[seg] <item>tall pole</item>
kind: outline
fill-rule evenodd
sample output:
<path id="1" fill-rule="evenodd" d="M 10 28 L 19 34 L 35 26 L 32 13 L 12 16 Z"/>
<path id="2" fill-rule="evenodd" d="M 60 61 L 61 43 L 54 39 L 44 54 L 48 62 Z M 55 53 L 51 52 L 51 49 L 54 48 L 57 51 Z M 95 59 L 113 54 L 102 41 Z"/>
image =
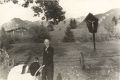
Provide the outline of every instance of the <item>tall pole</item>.
<path id="1" fill-rule="evenodd" d="M 93 35 L 93 39 L 94 51 L 96 51 L 96 47 L 95 38 L 94 26 L 93 22 L 94 23 L 96 21 L 88 21 L 92 23 L 92 28 L 93 32 L 92 31 Z"/>

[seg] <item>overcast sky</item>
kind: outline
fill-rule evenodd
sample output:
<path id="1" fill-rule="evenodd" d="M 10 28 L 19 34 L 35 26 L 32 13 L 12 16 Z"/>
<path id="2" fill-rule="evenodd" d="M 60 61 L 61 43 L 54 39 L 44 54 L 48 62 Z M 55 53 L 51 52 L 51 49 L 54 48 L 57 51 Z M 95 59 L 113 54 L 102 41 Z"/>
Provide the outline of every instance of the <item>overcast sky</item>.
<path id="1" fill-rule="evenodd" d="M 103 13 L 111 9 L 116 8 L 120 8 L 120 1 L 118 0 L 59 0 L 60 2 L 60 4 L 63 8 L 65 12 L 66 10 L 66 17 L 69 18 L 71 17 L 76 18 L 81 16 L 85 16 L 90 12 L 94 14 Z M 17 17 L 15 18 L 20 18 L 25 20 L 29 20 L 33 21 L 38 20 L 41 18 L 33 17 L 33 12 L 30 8 L 26 9 L 28 8 L 24 8 L 19 5 L 14 5 L 11 3 L 8 4 L 0 5 L 0 24 L 4 24 L 2 23 L 9 21 L 11 19 Z"/>

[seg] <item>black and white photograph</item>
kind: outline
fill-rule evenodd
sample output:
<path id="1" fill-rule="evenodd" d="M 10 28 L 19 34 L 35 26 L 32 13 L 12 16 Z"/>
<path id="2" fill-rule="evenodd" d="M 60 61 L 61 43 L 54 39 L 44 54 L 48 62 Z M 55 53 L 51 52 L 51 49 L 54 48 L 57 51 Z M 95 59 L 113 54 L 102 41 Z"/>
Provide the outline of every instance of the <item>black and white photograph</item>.
<path id="1" fill-rule="evenodd" d="M 120 0 L 0 0 L 0 80 L 120 80 Z"/>

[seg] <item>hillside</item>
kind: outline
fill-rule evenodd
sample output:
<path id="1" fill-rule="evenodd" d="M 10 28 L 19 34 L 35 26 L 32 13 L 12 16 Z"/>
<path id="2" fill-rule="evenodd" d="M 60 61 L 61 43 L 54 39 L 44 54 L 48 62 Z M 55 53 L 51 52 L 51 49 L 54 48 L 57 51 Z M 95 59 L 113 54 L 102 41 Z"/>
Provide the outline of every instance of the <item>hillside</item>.
<path id="1" fill-rule="evenodd" d="M 104 13 L 94 15 L 99 19 L 99 22 L 98 31 L 96 35 L 96 40 L 98 41 L 102 41 L 119 38 L 120 30 L 119 25 L 120 25 L 119 21 L 120 13 L 120 9 L 114 9 L 110 10 Z M 91 41 L 92 39 L 92 34 L 90 33 L 89 32 L 85 21 L 84 20 L 85 17 L 80 17 L 82 18 L 76 18 L 78 27 L 77 28 L 72 30 L 77 41 Z M 56 27 L 57 27 L 55 31 L 51 32 L 52 35 L 55 35 L 53 37 L 58 39 L 59 41 L 63 39 L 61 38 L 63 38 L 65 34 L 64 34 L 66 27 L 70 26 L 69 25 L 70 19 L 66 19 L 68 20 L 65 20 L 65 24 L 64 21 L 59 23 Z M 115 24 L 114 20 L 113 22 L 113 17 L 115 17 L 117 21 L 117 24 Z"/>
<path id="2" fill-rule="evenodd" d="M 109 11 L 102 14 L 99 14 L 95 15 L 99 20 L 99 22 L 98 31 L 96 35 L 97 35 L 97 36 L 98 42 L 100 38 L 116 38 L 117 37 L 118 39 L 120 31 L 120 30 L 118 26 L 120 25 L 119 21 L 120 13 L 120 9 L 111 9 L 113 10 L 109 10 Z M 83 22 L 79 23 L 79 25 L 77 29 L 73 30 L 74 33 L 76 37 L 86 38 L 90 38 L 90 35 L 92 38 L 92 36 L 88 31 L 87 26 L 85 21 L 81 21 Z M 115 17 L 117 21 L 117 24 L 115 24 L 114 20 L 113 22 L 113 17 Z"/>
<path id="3" fill-rule="evenodd" d="M 19 18 L 14 18 L 8 22 L 3 24 L 4 25 L 0 26 L 5 28 L 5 30 L 10 30 L 16 28 L 23 27 L 25 27 L 30 23 L 32 22 L 28 21 L 24 21 Z"/>
<path id="4" fill-rule="evenodd" d="M 120 30 L 119 25 L 120 25 L 119 21 L 120 23 L 120 9 L 112 9 L 104 13 L 94 15 L 99 19 L 99 22 L 98 31 L 96 35 L 97 35 L 96 37 L 97 41 L 109 40 L 111 38 L 119 38 Z M 92 39 L 92 34 L 90 33 L 89 32 L 86 25 L 86 22 L 84 21 L 85 17 L 83 15 L 82 17 L 76 18 L 77 23 L 78 27 L 77 28 L 72 30 L 77 41 L 91 41 Z M 15 29 L 13 28 L 19 27 L 23 27 L 30 28 L 31 26 L 40 25 L 41 23 L 46 26 L 48 25 L 48 22 L 44 21 L 45 22 L 37 21 L 32 22 L 30 21 L 22 20 L 18 18 L 16 18 L 12 19 L 12 20 L 8 22 L 3 24 L 2 27 L 6 28 L 4 29 L 6 30 Z M 64 32 L 65 32 L 67 26 L 68 28 L 69 24 L 69 23 L 72 18 L 68 18 L 70 19 L 67 19 L 63 21 L 62 21 L 57 25 L 54 26 L 54 31 L 50 32 L 51 35 L 53 40 L 60 42 L 63 38 L 65 34 Z M 116 25 L 114 20 L 113 22 L 113 20 L 114 16 L 117 22 L 117 23 Z"/>
<path id="5" fill-rule="evenodd" d="M 47 26 L 47 22 L 35 21 L 34 22 L 26 20 L 23 20 L 19 18 L 14 18 L 10 20 L 10 21 L 3 24 L 2 25 L 1 27 L 4 27 L 6 31 L 17 28 L 24 27 L 28 29 L 33 26 L 37 25 L 41 25 L 42 22 L 43 24 L 43 25 Z"/>

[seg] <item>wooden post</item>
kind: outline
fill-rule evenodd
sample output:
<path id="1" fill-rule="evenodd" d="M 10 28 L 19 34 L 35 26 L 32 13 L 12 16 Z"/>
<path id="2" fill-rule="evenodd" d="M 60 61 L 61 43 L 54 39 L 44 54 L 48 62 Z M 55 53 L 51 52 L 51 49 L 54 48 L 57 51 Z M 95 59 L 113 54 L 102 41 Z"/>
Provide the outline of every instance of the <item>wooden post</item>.
<path id="1" fill-rule="evenodd" d="M 96 49 L 95 38 L 94 26 L 94 24 L 93 24 L 95 21 L 92 22 L 93 34 L 93 39 L 94 51 L 96 51 Z"/>
<path id="2" fill-rule="evenodd" d="M 82 70 L 85 70 L 85 65 L 84 56 L 82 52 L 80 52 L 80 64 L 82 68 Z"/>
<path id="3" fill-rule="evenodd" d="M 57 80 L 62 80 L 62 76 L 61 73 L 58 73 L 57 78 Z"/>
<path id="4" fill-rule="evenodd" d="M 93 33 L 93 39 L 94 51 L 96 51 L 96 47 L 95 38 L 95 33 Z"/>

